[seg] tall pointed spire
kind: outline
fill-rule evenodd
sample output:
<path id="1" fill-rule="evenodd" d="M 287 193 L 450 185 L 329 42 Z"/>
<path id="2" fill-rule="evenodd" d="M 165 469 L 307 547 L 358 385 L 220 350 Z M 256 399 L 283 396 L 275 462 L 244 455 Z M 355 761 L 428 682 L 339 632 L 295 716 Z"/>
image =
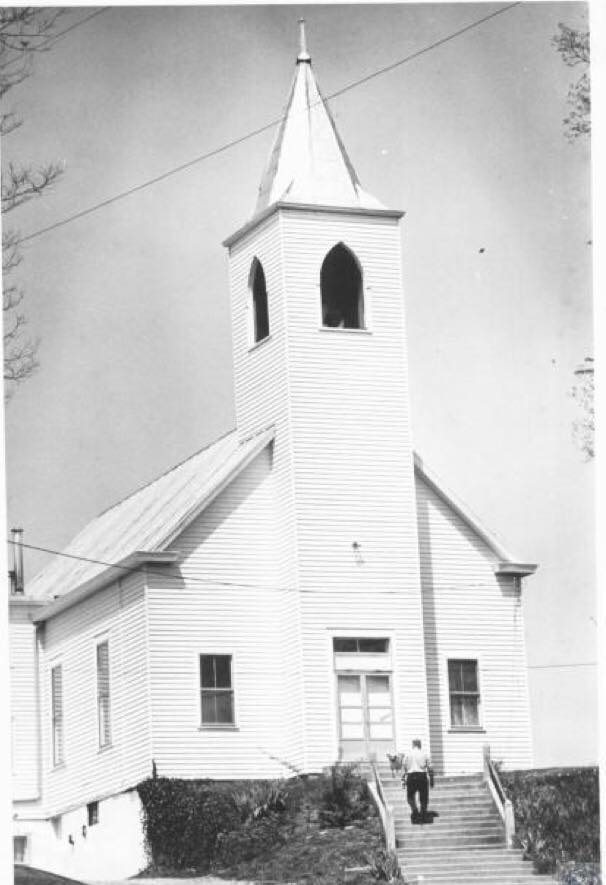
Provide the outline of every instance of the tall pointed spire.
<path id="1" fill-rule="evenodd" d="M 311 57 L 307 49 L 305 34 L 305 23 L 302 18 L 299 22 L 299 50 L 295 74 L 285 114 L 280 124 L 259 191 L 255 215 L 276 202 L 374 209 L 384 208 L 379 201 L 363 190 L 339 136 L 329 109 L 319 90 L 311 66 Z"/>

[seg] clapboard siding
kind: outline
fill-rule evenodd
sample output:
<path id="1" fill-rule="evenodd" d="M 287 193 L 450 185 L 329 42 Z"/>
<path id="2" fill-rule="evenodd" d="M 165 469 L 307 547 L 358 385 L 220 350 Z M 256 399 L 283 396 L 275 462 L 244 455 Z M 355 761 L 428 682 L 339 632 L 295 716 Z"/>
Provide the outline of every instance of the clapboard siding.
<path id="1" fill-rule="evenodd" d="M 9 648 L 11 698 L 11 734 L 12 780 L 13 800 L 20 801 L 36 799 L 40 793 L 38 708 L 37 687 L 37 661 L 35 628 L 32 622 L 29 610 L 24 606 L 10 605 Z"/>
<path id="2" fill-rule="evenodd" d="M 531 739 L 521 598 L 513 578 L 498 577 L 493 573 L 498 558 L 464 521 L 417 474 L 417 501 L 424 615 L 425 644 L 432 754 L 437 768 L 448 773 L 481 769 L 482 745 L 489 742 L 494 757 L 503 761 L 509 767 L 522 767 L 532 764 Z M 458 733 L 450 731 L 450 716 L 447 663 L 449 658 L 477 659 L 481 697 L 480 711 L 483 733 Z"/>
<path id="3" fill-rule="evenodd" d="M 45 806 L 51 815 L 67 808 L 134 785 L 151 771 L 147 702 L 147 673 L 145 631 L 145 585 L 142 573 L 134 573 L 50 619 L 42 632 L 43 660 L 40 671 L 43 773 Z M 109 643 L 111 746 L 101 751 L 98 747 L 96 665 L 96 643 L 105 636 Z M 64 732 L 64 765 L 52 767 L 50 676 L 52 667 L 58 663 L 62 664 Z"/>
<path id="4" fill-rule="evenodd" d="M 301 726 L 297 706 L 297 595 L 295 589 L 279 583 L 276 542 L 275 478 L 270 447 L 266 448 L 171 545 L 184 555 L 179 565 L 182 582 L 164 582 L 157 572 L 149 576 L 148 605 L 154 758 L 161 775 L 185 777 L 274 777 L 287 771 L 278 759 L 296 766 L 302 761 L 296 738 Z M 199 667 L 199 654 L 223 653 L 232 655 L 237 729 L 201 729 Z"/>
<path id="5" fill-rule="evenodd" d="M 412 455 L 410 433 L 399 227 L 396 219 L 328 213 L 288 212 L 282 218 L 288 317 L 288 348 L 300 586 L 302 593 L 302 637 L 305 662 L 308 766 L 315 769 L 335 757 L 335 744 L 326 723 L 335 721 L 332 657 L 327 654 L 327 635 L 341 630 L 392 636 L 397 740 L 404 747 L 414 735 L 427 735 L 427 709 Z M 321 329 L 320 269 L 327 252 L 340 241 L 355 253 L 362 270 L 368 331 Z M 354 554 L 353 543 L 359 543 L 362 562 Z"/>
<path id="6" fill-rule="evenodd" d="M 283 551 L 293 559 L 290 573 L 300 591 L 299 622 L 304 720 L 305 768 L 314 770 L 334 760 L 337 754 L 331 636 L 340 631 L 377 632 L 392 636 L 398 739 L 403 743 L 416 734 L 427 735 L 427 705 L 412 455 L 409 426 L 406 352 L 398 223 L 394 218 L 290 209 L 280 210 L 246 236 L 230 251 L 238 424 L 247 429 L 271 421 L 276 424 L 275 455 L 276 491 L 283 508 Z M 320 269 L 327 252 L 341 240 L 356 254 L 362 268 L 368 331 L 321 329 Z M 245 309 L 249 268 L 255 255 L 262 261 L 267 276 L 272 340 L 249 352 L 246 339 Z M 361 544 L 363 564 L 355 560 L 352 542 Z"/>

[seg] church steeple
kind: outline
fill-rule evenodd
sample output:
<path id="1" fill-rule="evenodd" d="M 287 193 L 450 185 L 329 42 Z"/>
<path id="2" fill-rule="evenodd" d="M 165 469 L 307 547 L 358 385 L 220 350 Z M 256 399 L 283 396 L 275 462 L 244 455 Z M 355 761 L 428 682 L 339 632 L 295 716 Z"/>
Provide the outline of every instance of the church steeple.
<path id="1" fill-rule="evenodd" d="M 293 204 L 332 206 L 373 209 L 383 208 L 379 201 L 363 190 L 337 131 L 328 106 L 321 94 L 311 67 L 311 58 L 306 47 L 304 21 L 300 20 L 300 45 L 295 74 L 285 114 L 280 124 L 267 166 L 260 185 L 255 215 L 278 201 Z"/>

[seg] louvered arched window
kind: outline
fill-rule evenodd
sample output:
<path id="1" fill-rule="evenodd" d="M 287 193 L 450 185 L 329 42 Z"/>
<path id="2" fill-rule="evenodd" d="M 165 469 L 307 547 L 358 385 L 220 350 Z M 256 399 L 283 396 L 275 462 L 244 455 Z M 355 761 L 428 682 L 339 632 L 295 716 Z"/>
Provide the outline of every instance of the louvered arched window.
<path id="1" fill-rule="evenodd" d="M 321 275 L 322 322 L 324 326 L 338 328 L 361 329 L 365 328 L 363 283 L 361 269 L 355 256 L 343 243 L 339 243 L 327 253 L 322 265 Z"/>
<path id="2" fill-rule="evenodd" d="M 252 345 L 269 336 L 269 320 L 268 301 L 265 277 L 262 265 L 256 257 L 252 263 L 249 279 L 250 336 Z"/>

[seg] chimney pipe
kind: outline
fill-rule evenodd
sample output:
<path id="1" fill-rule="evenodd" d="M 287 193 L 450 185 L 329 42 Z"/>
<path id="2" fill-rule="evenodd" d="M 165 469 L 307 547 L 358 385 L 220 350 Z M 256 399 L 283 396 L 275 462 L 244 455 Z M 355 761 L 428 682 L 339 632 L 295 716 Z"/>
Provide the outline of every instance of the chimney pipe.
<path id="1" fill-rule="evenodd" d="M 23 534 L 23 528 L 11 528 L 13 555 L 13 592 L 16 594 L 24 594 L 24 589 L 23 546 L 22 548 Z"/>

